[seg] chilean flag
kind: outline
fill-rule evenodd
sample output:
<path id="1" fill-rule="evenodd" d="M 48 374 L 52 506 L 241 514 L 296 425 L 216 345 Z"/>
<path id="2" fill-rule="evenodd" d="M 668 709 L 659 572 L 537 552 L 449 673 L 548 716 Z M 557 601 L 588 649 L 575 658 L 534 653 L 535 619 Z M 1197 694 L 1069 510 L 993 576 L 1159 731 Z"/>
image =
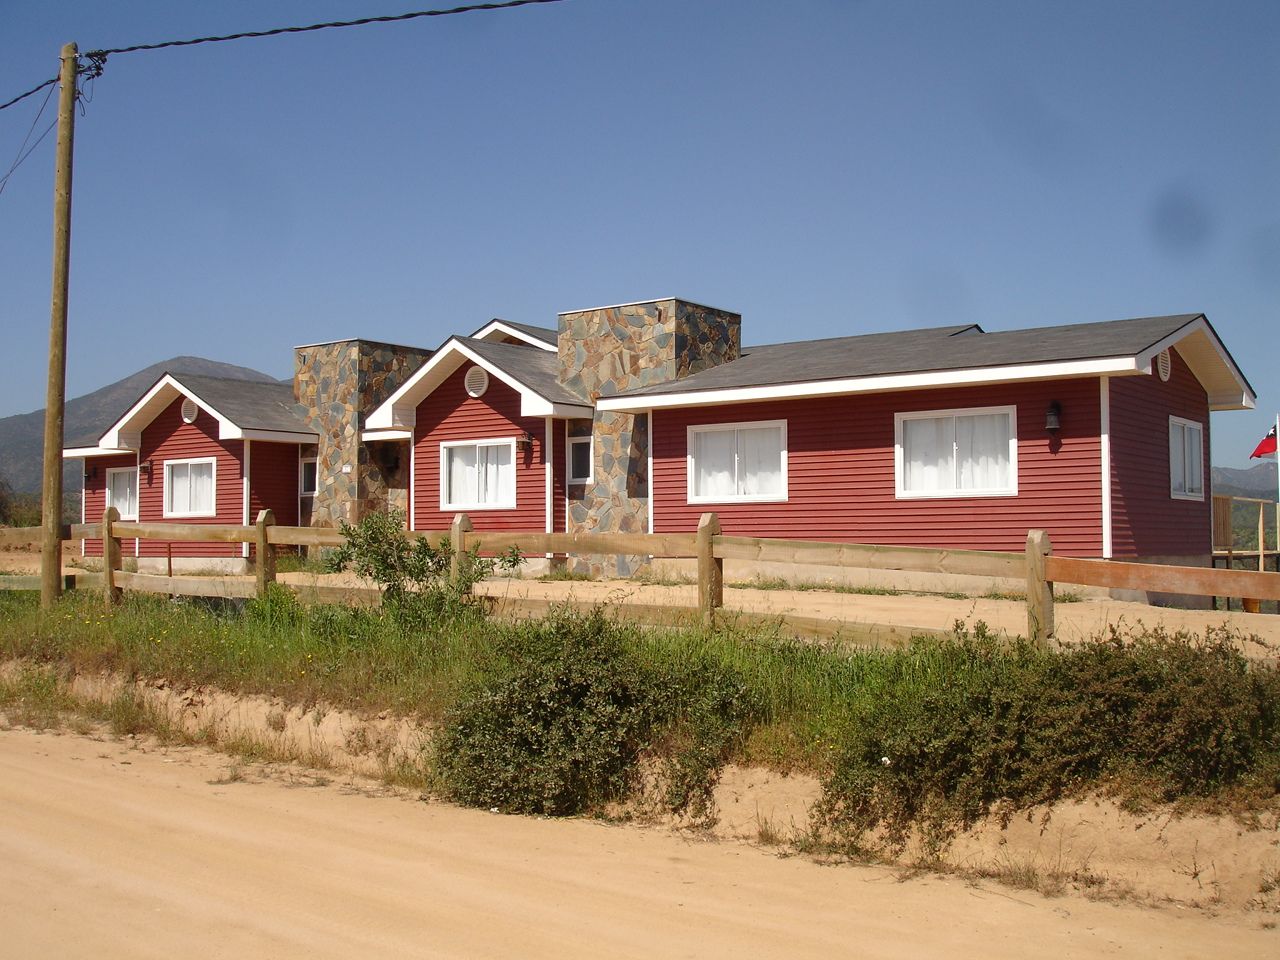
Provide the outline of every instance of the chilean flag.
<path id="1" fill-rule="evenodd" d="M 1277 433 L 1276 428 L 1273 424 L 1272 428 L 1268 433 L 1260 442 L 1250 456 L 1250 459 L 1259 458 L 1276 453 L 1277 449 Z"/>

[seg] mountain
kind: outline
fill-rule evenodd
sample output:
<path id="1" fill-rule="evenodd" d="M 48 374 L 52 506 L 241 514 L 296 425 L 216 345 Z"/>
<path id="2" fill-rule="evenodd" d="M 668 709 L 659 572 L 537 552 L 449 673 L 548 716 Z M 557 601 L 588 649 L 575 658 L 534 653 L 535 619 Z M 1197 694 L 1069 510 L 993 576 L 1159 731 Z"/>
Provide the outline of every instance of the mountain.
<path id="1" fill-rule="evenodd" d="M 155 382 L 166 372 L 206 375 L 262 382 L 277 382 L 277 378 L 253 369 L 192 356 L 181 356 L 154 364 L 118 381 L 93 392 L 65 402 L 64 446 L 89 446 Z M 30 413 L 0 418 L 0 476 L 7 480 L 16 493 L 39 493 L 42 485 L 41 470 L 44 423 L 44 408 Z M 65 487 L 70 490 L 79 490 L 79 477 L 76 470 L 64 471 Z"/>
<path id="2" fill-rule="evenodd" d="M 1275 500 L 1277 495 L 1277 466 L 1275 461 L 1265 461 L 1247 469 L 1216 467 L 1212 468 L 1212 488 L 1214 494 L 1249 497 Z"/>

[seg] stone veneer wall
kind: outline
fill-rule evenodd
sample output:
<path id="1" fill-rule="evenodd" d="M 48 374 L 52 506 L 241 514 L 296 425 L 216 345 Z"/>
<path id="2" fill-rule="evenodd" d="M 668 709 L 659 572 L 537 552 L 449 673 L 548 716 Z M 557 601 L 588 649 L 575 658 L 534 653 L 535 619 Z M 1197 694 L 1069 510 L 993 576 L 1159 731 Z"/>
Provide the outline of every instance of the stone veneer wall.
<path id="1" fill-rule="evenodd" d="M 294 398 L 300 413 L 321 436 L 317 449 L 317 491 L 309 520 L 312 526 L 336 526 L 339 520 L 355 522 L 368 512 L 393 506 L 408 510 L 408 443 L 380 442 L 369 446 L 359 439 L 364 419 L 432 355 L 430 350 L 363 340 L 347 340 L 295 349 Z"/>
<path id="2" fill-rule="evenodd" d="M 740 356 L 741 315 L 673 299 L 643 303 L 562 314 L 559 319 L 558 348 L 562 383 L 583 398 L 593 402 L 601 395 L 669 382 Z M 648 416 L 596 411 L 593 422 L 593 483 L 569 486 L 568 531 L 643 533 L 647 531 L 649 492 L 648 461 Z M 585 558 L 574 562 L 574 569 L 627 576 L 635 572 L 643 557 L 615 557 L 611 563 L 598 558 Z M 570 423 L 570 435 L 582 435 L 584 427 Z"/>

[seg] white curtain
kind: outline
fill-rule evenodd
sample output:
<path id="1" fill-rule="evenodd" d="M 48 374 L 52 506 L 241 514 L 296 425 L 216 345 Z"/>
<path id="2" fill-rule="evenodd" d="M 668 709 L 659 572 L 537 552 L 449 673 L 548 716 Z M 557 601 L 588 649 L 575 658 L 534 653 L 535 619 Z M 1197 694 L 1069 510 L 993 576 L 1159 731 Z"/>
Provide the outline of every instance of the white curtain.
<path id="1" fill-rule="evenodd" d="M 497 505 L 514 502 L 514 474 L 511 445 L 505 444 L 458 446 L 447 448 L 446 467 L 447 503 L 460 505 Z"/>
<path id="2" fill-rule="evenodd" d="M 737 493 L 747 496 L 767 496 L 780 495 L 782 491 L 782 431 L 778 426 L 760 428 L 746 428 L 737 430 L 738 460 Z"/>
<path id="3" fill-rule="evenodd" d="M 1203 493 L 1202 462 L 1202 433 L 1199 427 L 1193 426 L 1186 426 L 1186 489 L 1188 493 L 1198 495 Z"/>
<path id="4" fill-rule="evenodd" d="M 476 504 L 487 504 L 496 505 L 512 500 L 514 479 L 510 445 L 497 445 L 481 446 L 476 448 L 477 494 L 475 500 Z"/>
<path id="5" fill-rule="evenodd" d="M 736 493 L 735 467 L 735 430 L 716 430 L 694 433 L 694 487 L 695 495 L 702 498 L 731 498 Z"/>
<path id="6" fill-rule="evenodd" d="M 109 473 L 108 505 L 116 508 L 122 518 L 137 517 L 137 470 L 120 470 Z"/>
<path id="7" fill-rule="evenodd" d="M 955 432 L 957 467 L 957 490 L 994 490 L 1007 488 L 1010 484 L 1009 456 L 1010 418 L 1007 413 L 955 417 Z"/>
<path id="8" fill-rule="evenodd" d="M 902 422 L 903 462 L 903 489 L 912 492 L 927 492 L 952 489 L 954 485 L 953 418 L 908 419 Z"/>
<path id="9" fill-rule="evenodd" d="M 1178 493 L 1186 491 L 1186 487 L 1185 428 L 1182 423 L 1170 422 L 1170 465 L 1171 491 Z"/>
<path id="10" fill-rule="evenodd" d="M 213 463 L 198 463 L 191 465 L 190 471 L 191 481 L 191 490 L 190 499 L 192 512 L 213 512 L 214 508 L 213 499 Z"/>
<path id="11" fill-rule="evenodd" d="M 190 465 L 185 463 L 175 463 L 168 466 L 169 473 L 168 494 L 168 511 L 172 513 L 191 513 L 190 500 Z"/>

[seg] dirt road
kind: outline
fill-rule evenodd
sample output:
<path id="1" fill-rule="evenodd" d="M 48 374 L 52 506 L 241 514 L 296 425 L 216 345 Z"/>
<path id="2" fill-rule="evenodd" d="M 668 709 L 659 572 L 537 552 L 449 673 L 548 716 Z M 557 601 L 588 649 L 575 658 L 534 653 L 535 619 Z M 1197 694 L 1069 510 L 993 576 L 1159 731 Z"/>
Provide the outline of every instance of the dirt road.
<path id="1" fill-rule="evenodd" d="M 322 786 L 307 777 L 241 780 L 227 757 L 192 749 L 167 749 L 86 737 L 0 730 L 0 957 L 309 957 L 862 957 L 881 958 L 1164 957 L 1254 957 L 1280 953 L 1280 931 L 1261 929 L 1262 915 L 1234 914 L 1217 919 L 1195 911 L 1097 903 L 1074 897 L 1052 899 L 999 887 L 973 887 L 950 877 L 899 881 L 884 869 L 822 866 L 737 844 L 687 841 L 664 830 L 514 818 L 362 792 L 339 781 Z"/>

